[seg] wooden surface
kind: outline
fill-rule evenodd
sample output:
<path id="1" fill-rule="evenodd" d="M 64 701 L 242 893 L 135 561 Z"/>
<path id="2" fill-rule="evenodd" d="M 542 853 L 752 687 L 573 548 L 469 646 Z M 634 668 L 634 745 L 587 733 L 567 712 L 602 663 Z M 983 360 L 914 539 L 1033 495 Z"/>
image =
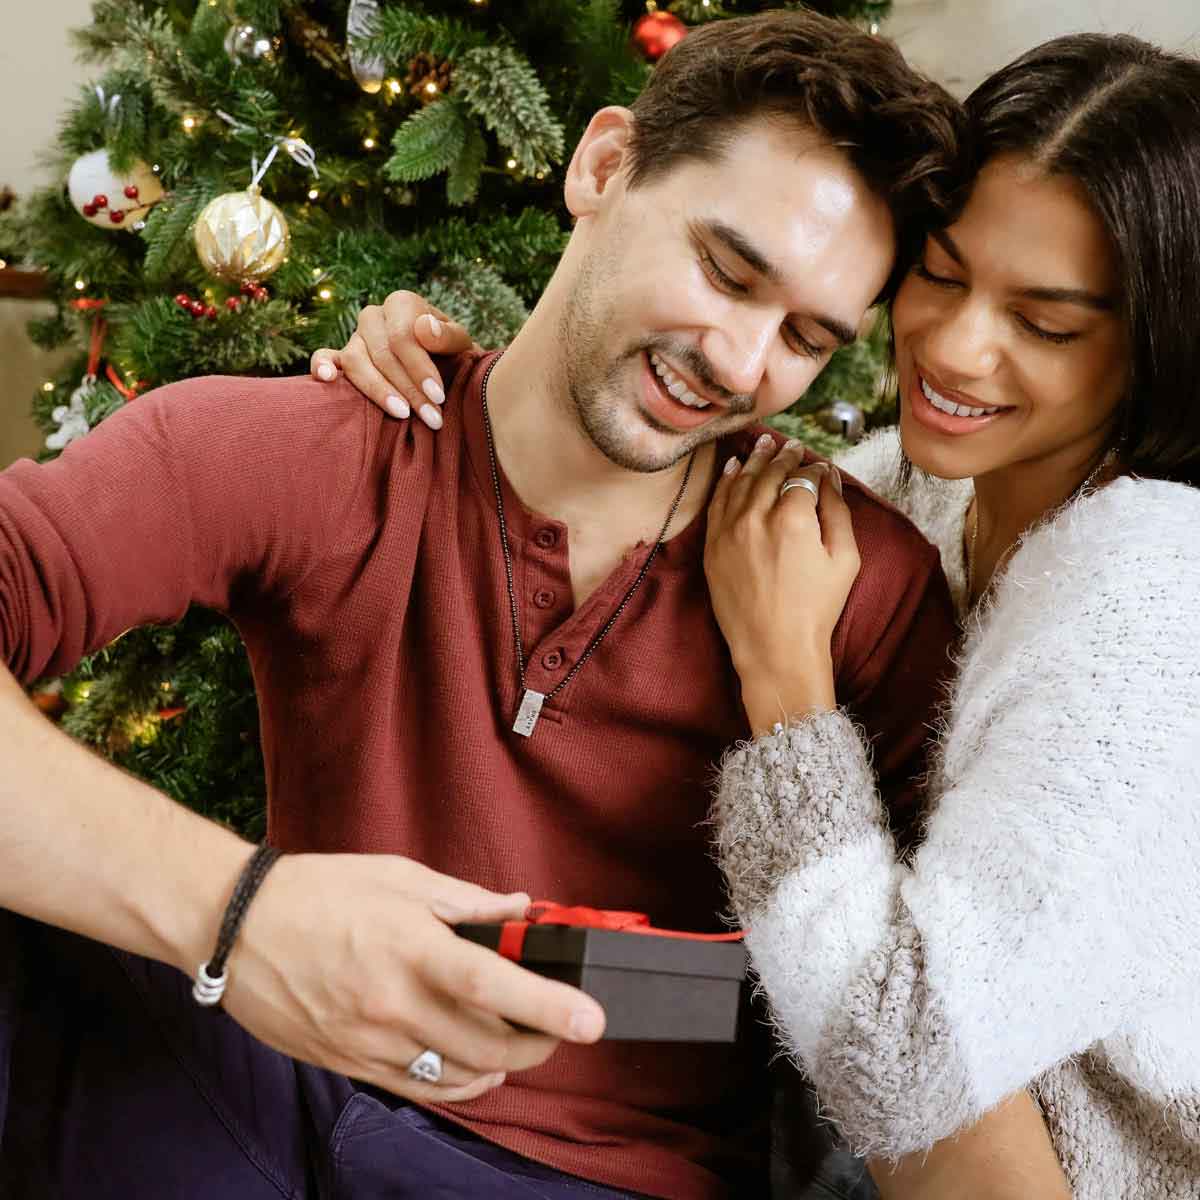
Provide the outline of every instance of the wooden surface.
<path id="1" fill-rule="evenodd" d="M 41 299 L 46 295 L 46 280 L 43 272 L 8 268 L 0 269 L 0 298 Z"/>

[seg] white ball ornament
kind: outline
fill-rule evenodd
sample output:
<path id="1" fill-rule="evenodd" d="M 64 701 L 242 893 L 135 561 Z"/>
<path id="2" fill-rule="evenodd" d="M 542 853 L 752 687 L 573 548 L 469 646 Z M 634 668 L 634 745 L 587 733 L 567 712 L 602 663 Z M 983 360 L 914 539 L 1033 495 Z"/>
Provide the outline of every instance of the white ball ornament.
<path id="1" fill-rule="evenodd" d="M 193 232 L 197 254 L 206 270 L 220 279 L 238 282 L 259 281 L 270 276 L 286 261 L 289 244 L 289 232 L 286 219 L 279 208 L 262 196 L 260 189 L 254 184 L 245 191 L 224 194 L 211 201 L 200 214 Z"/>
<path id="2" fill-rule="evenodd" d="M 72 205 L 89 223 L 112 230 L 121 229 L 135 231 L 152 206 L 162 198 L 164 190 L 157 176 L 146 163 L 136 160 L 127 171 L 115 172 L 111 167 L 107 151 L 100 149 L 81 156 L 73 164 L 68 175 L 67 186 Z"/>

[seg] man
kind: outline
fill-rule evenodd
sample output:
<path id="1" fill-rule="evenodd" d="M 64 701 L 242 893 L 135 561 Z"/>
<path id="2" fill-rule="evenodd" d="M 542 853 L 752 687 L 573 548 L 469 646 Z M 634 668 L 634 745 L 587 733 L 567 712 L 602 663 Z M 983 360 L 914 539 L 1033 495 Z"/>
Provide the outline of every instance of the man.
<path id="1" fill-rule="evenodd" d="M 193 1007 L 187 978 L 207 956 L 248 847 L 83 753 L 31 716 L 14 679 L 0 674 L 0 904 L 134 952 L 134 957 L 24 922 L 5 924 L 6 958 L 24 973 L 0 1003 L 0 1109 L 5 1195 L 119 1196 L 416 1195 L 705 1197 L 756 1194 L 762 1178 L 762 1033 L 749 1023 L 737 1047 L 598 1042 L 603 1016 L 594 1002 L 453 936 L 449 923 L 518 915 L 530 893 L 570 903 L 646 911 L 657 926 L 714 930 L 724 901 L 703 828 L 712 763 L 745 729 L 734 674 L 704 594 L 702 514 L 718 463 L 753 446 L 752 423 L 791 404 L 889 286 L 897 251 L 928 213 L 955 146 L 952 102 L 908 69 L 890 45 L 798 11 L 697 29 L 662 65 L 635 109 L 597 113 L 574 154 L 564 190 L 576 229 L 541 303 L 503 357 L 454 359 L 443 431 L 397 426 L 304 380 L 192 380 L 140 398 L 45 468 L 22 462 L 0 476 L 0 653 L 19 682 L 64 669 L 132 624 L 177 618 L 193 601 L 230 613 L 247 644 L 259 689 L 272 842 L 289 853 L 267 878 L 232 951 L 225 1008 L 272 1051 L 222 1015 Z M 864 566 L 832 645 L 840 698 L 874 735 L 882 786 L 899 798 L 917 765 L 953 620 L 934 551 L 895 513 L 846 481 Z M 442 1067 L 436 1083 L 406 1069 L 430 1049 Z"/>

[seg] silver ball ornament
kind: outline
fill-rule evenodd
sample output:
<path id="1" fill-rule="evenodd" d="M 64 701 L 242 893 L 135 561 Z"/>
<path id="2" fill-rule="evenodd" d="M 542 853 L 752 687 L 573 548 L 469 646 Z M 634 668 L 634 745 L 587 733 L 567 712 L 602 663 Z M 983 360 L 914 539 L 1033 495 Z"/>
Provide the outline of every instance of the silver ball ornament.
<path id="1" fill-rule="evenodd" d="M 861 408 L 849 401 L 839 399 L 818 414 L 819 423 L 831 433 L 837 434 L 850 443 L 856 443 L 861 439 L 865 431 L 865 414 Z"/>
<path id="2" fill-rule="evenodd" d="M 224 47 L 227 54 L 234 62 L 246 64 L 257 63 L 275 63 L 282 46 L 281 38 L 265 35 L 254 26 L 245 22 L 232 25 L 225 36 Z"/>

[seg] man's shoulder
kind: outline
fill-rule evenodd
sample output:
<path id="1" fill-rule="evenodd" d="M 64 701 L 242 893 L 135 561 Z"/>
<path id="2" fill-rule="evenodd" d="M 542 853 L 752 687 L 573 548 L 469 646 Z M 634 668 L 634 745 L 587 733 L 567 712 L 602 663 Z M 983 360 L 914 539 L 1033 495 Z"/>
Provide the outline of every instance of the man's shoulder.
<path id="1" fill-rule="evenodd" d="M 865 570 L 873 570 L 878 563 L 893 571 L 908 565 L 913 572 L 924 573 L 939 561 L 938 550 L 923 534 L 909 515 L 854 475 L 842 470 L 843 494 L 851 511 L 855 533 Z M 756 424 L 731 436 L 721 449 L 724 454 L 734 453 L 744 459 L 760 435 L 767 432 L 780 446 L 787 438 L 778 429 Z M 826 457 L 807 447 L 805 463 L 832 462 Z"/>

